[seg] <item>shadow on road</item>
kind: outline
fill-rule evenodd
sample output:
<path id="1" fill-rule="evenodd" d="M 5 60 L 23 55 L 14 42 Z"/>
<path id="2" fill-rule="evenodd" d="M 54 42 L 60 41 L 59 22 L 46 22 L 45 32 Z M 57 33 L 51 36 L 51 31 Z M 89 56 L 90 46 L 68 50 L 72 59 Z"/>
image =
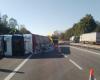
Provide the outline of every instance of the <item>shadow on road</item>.
<path id="1" fill-rule="evenodd" d="M 60 46 L 61 53 L 65 55 L 70 55 L 70 47 L 68 46 Z"/>
<path id="2" fill-rule="evenodd" d="M 4 57 L 5 56 L 0 56 L 0 60 L 2 60 Z"/>
<path id="3" fill-rule="evenodd" d="M 10 73 L 13 72 L 23 74 L 25 72 L 15 71 L 7 69 L 0 69 L 0 72 Z"/>
<path id="4" fill-rule="evenodd" d="M 64 55 L 62 54 L 57 53 L 56 51 L 51 51 L 53 52 L 44 53 L 38 54 L 40 55 L 35 55 L 32 57 L 30 58 L 33 59 L 46 59 L 49 58 L 47 59 L 58 58 L 64 58 Z"/>
<path id="5" fill-rule="evenodd" d="M 31 54 L 26 54 L 28 55 L 20 56 L 6 56 L 3 58 L 12 59 L 25 59 Z"/>
<path id="6" fill-rule="evenodd" d="M 70 47 L 65 46 L 67 47 L 65 47 L 61 46 L 63 47 L 59 47 L 59 49 L 55 49 L 54 51 L 46 53 L 42 53 L 38 55 L 34 55 L 34 56 L 30 58 L 32 59 L 45 59 L 49 58 L 47 59 L 58 58 L 64 58 L 64 55 L 69 55 L 70 53 Z"/>
<path id="7" fill-rule="evenodd" d="M 64 55 L 69 55 L 70 53 L 70 47 L 66 46 L 60 46 L 58 50 L 55 50 L 44 53 L 38 54 L 33 55 L 30 59 L 46 59 L 49 58 L 47 59 L 58 58 L 64 58 Z M 18 57 L 19 56 L 15 57 L 17 56 L 7 57 L 5 58 L 18 59 L 26 59 L 29 55 L 30 54 L 27 55 Z M 60 48 L 60 53 L 59 51 Z"/>

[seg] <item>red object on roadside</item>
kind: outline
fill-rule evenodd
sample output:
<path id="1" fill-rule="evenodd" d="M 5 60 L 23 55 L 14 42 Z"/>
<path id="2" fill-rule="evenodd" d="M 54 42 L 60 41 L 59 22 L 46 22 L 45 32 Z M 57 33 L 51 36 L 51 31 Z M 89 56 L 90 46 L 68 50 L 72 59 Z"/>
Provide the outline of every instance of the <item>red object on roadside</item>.
<path id="1" fill-rule="evenodd" d="M 94 75 L 94 69 L 92 68 L 91 67 L 90 72 L 89 80 L 95 80 Z"/>
<path id="2" fill-rule="evenodd" d="M 94 69 L 92 67 L 90 70 L 90 75 L 93 76 L 94 76 Z"/>

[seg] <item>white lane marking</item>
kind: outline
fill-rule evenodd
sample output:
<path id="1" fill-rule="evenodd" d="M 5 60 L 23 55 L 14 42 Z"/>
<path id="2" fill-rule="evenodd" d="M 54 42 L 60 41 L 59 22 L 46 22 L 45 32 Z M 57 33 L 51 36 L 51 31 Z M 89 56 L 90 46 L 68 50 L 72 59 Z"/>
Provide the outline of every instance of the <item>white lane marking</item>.
<path id="1" fill-rule="evenodd" d="M 75 65 L 78 69 L 82 70 L 84 69 L 77 64 L 77 63 L 70 59 L 69 60 L 70 62 Z"/>
<path id="2" fill-rule="evenodd" d="M 68 56 L 63 53 L 60 54 L 64 54 L 63 55 L 66 59 Z"/>
<path id="3" fill-rule="evenodd" d="M 91 80 L 91 77 L 89 77 L 89 80 Z M 93 79 L 96 80 L 96 78 Z"/>
<path id="4" fill-rule="evenodd" d="M 69 56 L 65 55 L 63 56 L 66 58 Z"/>
<path id="5" fill-rule="evenodd" d="M 22 62 L 20 63 L 22 64 L 18 65 L 19 66 L 15 68 L 14 71 L 9 74 L 4 80 L 10 80 L 21 67 L 31 58 L 32 54 L 30 55 Z"/>
<path id="6" fill-rule="evenodd" d="M 75 49 L 76 49 L 87 52 L 94 54 L 100 55 L 100 53 L 99 53 L 92 51 L 84 49 L 82 49 L 70 46 L 71 47 Z"/>

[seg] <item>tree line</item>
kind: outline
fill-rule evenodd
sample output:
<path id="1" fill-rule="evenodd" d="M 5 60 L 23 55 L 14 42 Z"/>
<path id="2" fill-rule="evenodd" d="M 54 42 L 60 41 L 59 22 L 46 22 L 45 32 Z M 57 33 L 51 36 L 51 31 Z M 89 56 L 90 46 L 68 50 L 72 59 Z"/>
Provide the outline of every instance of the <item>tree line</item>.
<path id="1" fill-rule="evenodd" d="M 0 18 L 0 35 L 7 34 L 27 34 L 32 33 L 30 31 L 26 29 L 24 25 L 19 25 L 16 19 L 12 18 L 10 18 L 5 14 L 6 15 L 1 15 Z"/>
<path id="2" fill-rule="evenodd" d="M 62 40 L 69 40 L 71 36 L 80 36 L 81 34 L 93 32 L 100 32 L 100 22 L 99 21 L 95 21 L 92 15 L 91 14 L 87 14 L 86 16 L 81 19 L 80 20 L 79 22 L 75 23 L 72 27 L 68 29 L 64 32 L 61 33 L 59 37 L 61 41 Z"/>

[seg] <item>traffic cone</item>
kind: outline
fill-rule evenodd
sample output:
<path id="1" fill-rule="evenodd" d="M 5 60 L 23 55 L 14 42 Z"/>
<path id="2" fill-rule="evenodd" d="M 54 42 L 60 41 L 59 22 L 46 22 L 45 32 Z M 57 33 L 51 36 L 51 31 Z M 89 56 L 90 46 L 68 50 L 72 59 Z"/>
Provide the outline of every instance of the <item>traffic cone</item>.
<path id="1" fill-rule="evenodd" d="M 92 67 L 90 70 L 89 80 L 95 80 L 94 75 L 94 69 Z"/>

